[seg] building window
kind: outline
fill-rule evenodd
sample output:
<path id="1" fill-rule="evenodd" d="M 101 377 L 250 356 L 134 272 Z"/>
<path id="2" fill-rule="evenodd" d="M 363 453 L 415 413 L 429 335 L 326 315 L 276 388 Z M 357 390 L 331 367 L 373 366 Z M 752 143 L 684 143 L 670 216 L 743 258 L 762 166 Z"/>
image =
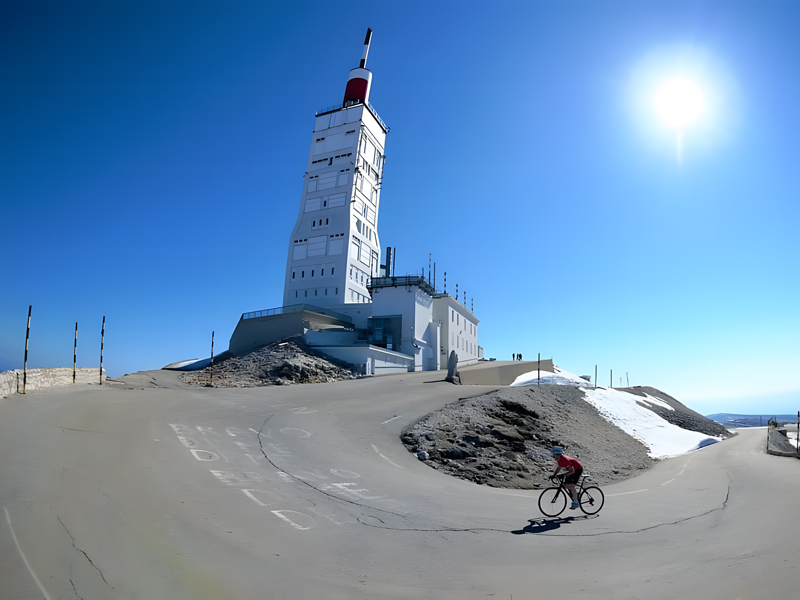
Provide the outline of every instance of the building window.
<path id="1" fill-rule="evenodd" d="M 338 287 L 336 287 L 335 290 L 335 295 L 339 296 L 338 295 Z"/>
<path id="2" fill-rule="evenodd" d="M 295 279 L 296 272 L 292 272 L 292 279 Z"/>
<path id="3" fill-rule="evenodd" d="M 308 294 L 307 289 L 304 293 L 304 294 L 306 298 Z"/>
<path id="4" fill-rule="evenodd" d="M 324 276 L 324 269 L 325 268 L 321 269 L 321 276 Z"/>
<path id="5" fill-rule="evenodd" d="M 317 294 L 318 290 L 314 290 L 314 294 L 316 298 L 317 295 L 319 294 Z"/>
<path id="6" fill-rule="evenodd" d="M 325 291 L 325 295 L 328 295 L 328 290 L 326 287 Z"/>
<path id="7" fill-rule="evenodd" d="M 316 271 L 312 270 L 311 273 L 312 278 L 314 276 L 314 272 Z"/>
<path id="8" fill-rule="evenodd" d="M 301 278 L 304 278 L 304 271 L 301 271 Z"/>
<path id="9" fill-rule="evenodd" d="M 335 267 L 332 267 L 331 270 L 331 275 L 334 275 L 335 269 Z M 337 289 L 338 291 L 338 288 Z"/>
<path id="10" fill-rule="evenodd" d="M 295 295 L 296 299 L 298 297 L 298 293 L 296 290 Z"/>

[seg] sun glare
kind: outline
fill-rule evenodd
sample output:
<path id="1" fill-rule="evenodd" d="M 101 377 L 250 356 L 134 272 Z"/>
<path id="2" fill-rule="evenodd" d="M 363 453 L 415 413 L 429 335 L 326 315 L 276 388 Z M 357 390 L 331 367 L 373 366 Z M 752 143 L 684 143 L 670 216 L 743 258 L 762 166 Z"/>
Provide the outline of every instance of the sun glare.
<path id="1" fill-rule="evenodd" d="M 681 133 L 702 115 L 705 103 L 703 95 L 700 89 L 692 80 L 677 78 L 663 81 L 656 90 L 654 102 L 657 114 L 667 126 Z"/>

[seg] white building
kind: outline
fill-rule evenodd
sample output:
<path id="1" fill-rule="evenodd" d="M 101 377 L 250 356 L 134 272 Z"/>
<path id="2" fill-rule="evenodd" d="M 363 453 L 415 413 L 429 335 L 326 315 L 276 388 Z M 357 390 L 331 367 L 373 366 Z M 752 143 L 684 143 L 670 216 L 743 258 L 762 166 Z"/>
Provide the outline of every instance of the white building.
<path id="1" fill-rule="evenodd" d="M 368 29 L 360 66 L 350 72 L 342 104 L 317 113 L 301 198 L 299 215 L 290 237 L 282 307 L 243 314 L 231 338 L 229 352 L 236 355 L 301 332 L 308 344 L 327 354 L 353 364 L 362 365 L 367 374 L 446 369 L 449 353 L 455 350 L 461 367 L 483 358 L 478 342 L 478 320 L 458 299 L 437 291 L 422 275 L 392 277 L 389 255 L 384 269 L 380 266 L 381 248 L 377 229 L 387 127 L 368 102 L 372 75 L 365 67 L 371 35 Z"/>
<path id="2" fill-rule="evenodd" d="M 284 289 L 284 306 L 301 303 L 308 303 L 321 306 L 368 303 L 371 299 L 366 285 L 371 277 L 378 274 L 381 251 L 377 230 L 385 139 L 389 129 L 368 102 L 372 75 L 365 67 L 371 35 L 368 29 L 360 66 L 350 72 L 342 105 L 317 112 L 303 187 L 298 218 L 290 237 Z"/>

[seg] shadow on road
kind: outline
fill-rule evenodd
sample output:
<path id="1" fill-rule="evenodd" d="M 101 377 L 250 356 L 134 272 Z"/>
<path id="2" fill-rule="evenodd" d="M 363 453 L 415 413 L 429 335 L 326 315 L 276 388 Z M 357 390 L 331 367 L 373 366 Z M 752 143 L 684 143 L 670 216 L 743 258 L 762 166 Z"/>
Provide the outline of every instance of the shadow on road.
<path id="1" fill-rule="evenodd" d="M 573 516 L 561 518 L 553 518 L 531 519 L 526 527 L 520 530 L 511 531 L 510 533 L 517 535 L 547 533 L 559 529 L 562 525 L 566 525 L 585 521 L 596 517 L 596 515 L 591 517 L 583 515 L 574 517 Z"/>

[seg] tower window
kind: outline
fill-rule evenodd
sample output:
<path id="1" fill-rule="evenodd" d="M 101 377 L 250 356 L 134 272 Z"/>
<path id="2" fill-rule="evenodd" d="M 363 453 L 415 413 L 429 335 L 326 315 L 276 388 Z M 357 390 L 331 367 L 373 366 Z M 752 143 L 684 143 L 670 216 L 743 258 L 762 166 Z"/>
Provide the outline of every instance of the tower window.
<path id="1" fill-rule="evenodd" d="M 321 276 L 324 276 L 324 269 L 325 268 L 321 269 Z"/>
<path id="2" fill-rule="evenodd" d="M 295 279 L 296 273 L 297 272 L 292 272 L 292 279 Z"/>
<path id="3" fill-rule="evenodd" d="M 301 278 L 304 278 L 304 271 L 301 271 Z"/>
<path id="4" fill-rule="evenodd" d="M 306 298 L 308 294 L 307 289 L 304 293 L 304 294 Z"/>
<path id="5" fill-rule="evenodd" d="M 332 267 L 331 270 L 331 275 L 333 275 L 335 270 L 335 267 Z M 336 289 L 338 290 L 338 288 Z M 337 292 L 338 295 L 338 291 Z"/>
<path id="6" fill-rule="evenodd" d="M 314 276 L 314 272 L 316 271 L 312 270 L 311 273 L 312 278 Z"/>
<path id="7" fill-rule="evenodd" d="M 317 296 L 317 294 L 318 290 L 314 290 L 314 295 Z"/>

